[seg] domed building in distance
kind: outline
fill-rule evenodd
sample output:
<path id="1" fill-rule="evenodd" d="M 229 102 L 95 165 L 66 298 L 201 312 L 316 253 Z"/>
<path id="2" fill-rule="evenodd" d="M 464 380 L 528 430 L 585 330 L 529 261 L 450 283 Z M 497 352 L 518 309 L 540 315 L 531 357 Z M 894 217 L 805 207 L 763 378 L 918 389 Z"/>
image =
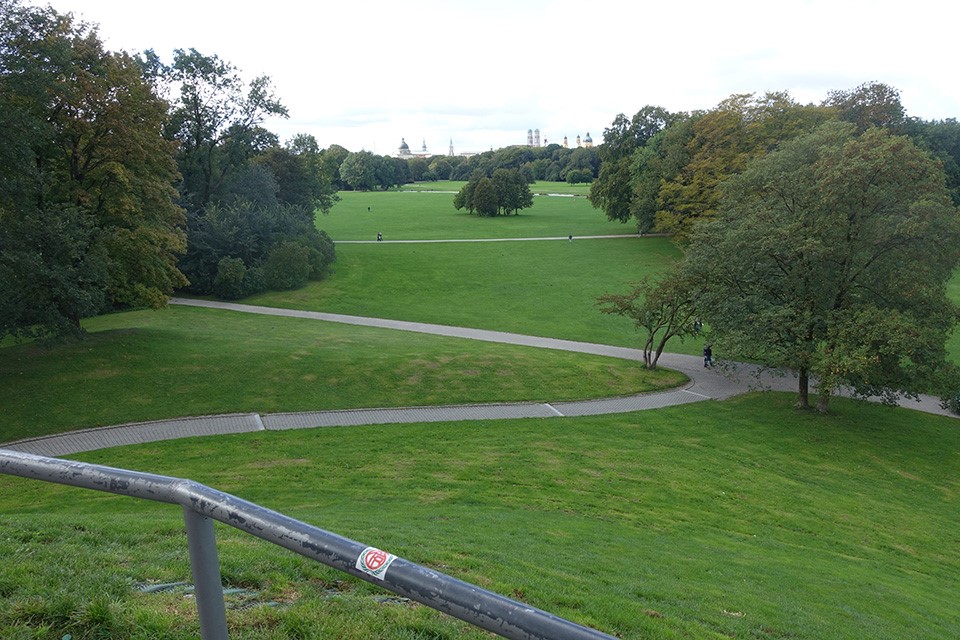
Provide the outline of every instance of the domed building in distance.
<path id="1" fill-rule="evenodd" d="M 396 157 L 409 159 L 414 157 L 427 158 L 431 156 L 432 154 L 428 152 L 426 144 L 424 139 L 420 152 L 413 153 L 403 137 L 397 151 Z"/>

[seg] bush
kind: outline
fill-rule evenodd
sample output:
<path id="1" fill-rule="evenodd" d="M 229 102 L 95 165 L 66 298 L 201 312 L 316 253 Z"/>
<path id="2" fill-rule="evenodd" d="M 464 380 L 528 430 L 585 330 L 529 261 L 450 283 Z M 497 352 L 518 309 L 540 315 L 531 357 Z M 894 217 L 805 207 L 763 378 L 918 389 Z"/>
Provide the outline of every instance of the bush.
<path id="1" fill-rule="evenodd" d="M 284 241 L 273 246 L 269 251 L 264 268 L 268 288 L 282 290 L 298 288 L 305 285 L 311 273 L 311 260 L 310 249 L 297 241 Z"/>
<path id="2" fill-rule="evenodd" d="M 588 169 L 576 169 L 569 171 L 566 175 L 566 182 L 570 184 L 589 183 L 593 181 L 593 173 Z"/>
<path id="3" fill-rule="evenodd" d="M 225 257 L 219 261 L 213 288 L 214 293 L 217 297 L 228 300 L 241 298 L 245 293 L 244 281 L 247 273 L 247 269 L 242 260 L 238 258 Z"/>
<path id="4" fill-rule="evenodd" d="M 960 392 L 955 394 L 947 397 L 943 399 L 942 406 L 949 411 L 955 414 L 960 415 Z"/>

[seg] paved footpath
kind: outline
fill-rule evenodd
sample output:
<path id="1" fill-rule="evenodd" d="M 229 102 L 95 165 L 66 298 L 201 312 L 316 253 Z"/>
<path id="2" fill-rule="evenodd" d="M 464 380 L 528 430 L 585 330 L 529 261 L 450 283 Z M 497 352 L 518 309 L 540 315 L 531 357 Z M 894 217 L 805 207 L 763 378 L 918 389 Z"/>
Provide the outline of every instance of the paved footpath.
<path id="1" fill-rule="evenodd" d="M 682 389 L 623 397 L 568 402 L 520 403 L 360 409 L 271 414 L 232 414 L 183 418 L 98 428 L 18 441 L 3 446 L 10 449 L 51 456 L 58 456 L 105 448 L 180 438 L 270 430 L 363 425 L 600 415 L 653 409 L 713 399 L 723 399 L 757 389 L 792 391 L 796 389 L 796 378 L 791 375 L 778 375 L 756 366 L 721 362 L 714 368 L 704 369 L 701 357 L 664 353 L 659 360 L 660 366 L 682 372 L 691 379 Z M 642 350 L 614 346 L 452 326 L 181 298 L 171 298 L 170 304 L 220 309 L 227 311 L 309 319 L 517 345 L 593 354 L 642 361 Z M 924 396 L 921 401 L 901 400 L 901 406 L 935 414 L 950 416 L 934 397 Z"/>

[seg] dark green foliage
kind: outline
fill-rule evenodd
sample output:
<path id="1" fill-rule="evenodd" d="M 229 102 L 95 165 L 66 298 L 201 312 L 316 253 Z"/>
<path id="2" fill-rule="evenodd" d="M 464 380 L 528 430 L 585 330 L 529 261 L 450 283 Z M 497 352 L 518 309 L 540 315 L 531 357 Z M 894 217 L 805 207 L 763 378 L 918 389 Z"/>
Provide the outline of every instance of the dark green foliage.
<path id="1" fill-rule="evenodd" d="M 471 214 L 475 211 L 481 216 L 492 217 L 502 214 L 508 215 L 533 205 L 533 197 L 523 171 L 516 169 L 496 169 L 491 178 L 478 171 L 461 189 L 454 198 L 453 205 L 458 210 L 466 208 Z"/>
<path id="2" fill-rule="evenodd" d="M 277 243 L 271 247 L 264 265 L 264 272 L 267 284 L 270 289 L 281 290 L 298 288 L 305 285 L 311 273 L 310 249 L 299 242 L 290 240 Z"/>
<path id="3" fill-rule="evenodd" d="M 247 270 L 242 260 L 238 258 L 224 257 L 219 261 L 213 287 L 213 292 L 217 297 L 228 300 L 237 299 L 243 296 L 245 292 L 244 281 L 246 277 Z"/>
<path id="4" fill-rule="evenodd" d="M 0 239 L 0 336 L 39 337 L 81 333 L 79 319 L 114 307 L 163 305 L 172 290 L 187 283 L 175 264 L 175 256 L 184 250 L 183 211 L 175 205 L 173 146 L 159 135 L 167 110 L 138 63 L 129 56 L 105 51 L 95 31 L 50 8 L 27 7 L 14 0 L 0 4 Z"/>
<path id="5" fill-rule="evenodd" d="M 609 128 L 604 130 L 604 142 L 599 148 L 599 157 L 603 161 L 597 173 L 597 179 L 591 186 L 589 198 L 594 207 L 602 210 L 610 220 L 615 220 L 625 223 L 636 215 L 639 228 L 644 231 L 652 228 L 653 213 L 645 214 L 647 196 L 636 193 L 636 176 L 645 174 L 653 177 L 653 171 L 644 171 L 636 166 L 635 155 L 647 150 L 649 144 L 664 131 L 687 119 L 686 113 L 673 114 L 660 107 L 647 105 L 628 120 L 624 114 L 618 114 Z M 635 203 L 638 198 L 644 198 L 644 213 L 642 218 Z M 657 176 L 656 185 L 658 190 L 661 176 Z"/>
<path id="6" fill-rule="evenodd" d="M 941 121 L 924 121 L 916 119 L 910 119 L 906 125 L 907 133 L 917 144 L 926 149 L 943 164 L 943 168 L 947 179 L 947 186 L 955 205 L 960 205 L 960 124 L 954 118 Z"/>
<path id="7" fill-rule="evenodd" d="M 886 129 L 870 128 L 858 137 L 853 124 L 831 122 L 761 158 L 725 186 L 720 217 L 695 229 L 686 260 L 688 271 L 704 288 L 702 307 L 704 318 L 731 354 L 799 371 L 799 406 L 808 406 L 807 386 L 810 375 L 818 379 L 821 410 L 837 387 L 846 384 L 862 395 L 881 395 L 888 399 L 936 386 L 946 365 L 944 343 L 957 321 L 957 309 L 946 297 L 946 285 L 960 262 L 960 215 L 948 198 L 940 166 L 905 137 L 890 135 Z"/>
<path id="8" fill-rule="evenodd" d="M 269 116 L 287 116 L 287 111 L 273 94 L 269 77 L 261 76 L 246 84 L 234 66 L 215 55 L 205 55 L 192 48 L 188 50 L 176 49 L 171 65 L 161 65 L 153 54 L 156 71 L 164 80 L 179 89 L 166 130 L 167 137 L 179 142 L 178 163 L 183 179 L 181 190 L 184 206 L 190 211 L 201 211 L 210 204 L 223 199 L 224 191 L 245 168 L 250 158 L 277 144 L 276 136 L 258 126 Z"/>
<path id="9" fill-rule="evenodd" d="M 589 183 L 593 181 L 593 172 L 588 169 L 574 169 L 566 173 L 566 182 L 572 184 Z"/>
<path id="10" fill-rule="evenodd" d="M 473 191 L 472 202 L 477 211 L 478 215 L 485 217 L 492 217 L 497 215 L 498 209 L 498 198 L 496 189 L 492 180 L 486 177 L 482 177 L 477 182 Z"/>
<path id="11" fill-rule="evenodd" d="M 334 246 L 328 235 L 316 229 L 311 209 L 281 204 L 271 207 L 257 207 L 246 201 L 239 201 L 231 205 L 211 206 L 204 214 L 192 214 L 188 221 L 188 231 L 191 242 L 181 264 L 191 281 L 190 291 L 201 294 L 213 294 L 229 298 L 243 297 L 276 286 L 285 289 L 303 285 L 308 279 L 321 279 L 335 259 Z M 296 250 L 287 245 L 296 245 L 300 249 Z"/>

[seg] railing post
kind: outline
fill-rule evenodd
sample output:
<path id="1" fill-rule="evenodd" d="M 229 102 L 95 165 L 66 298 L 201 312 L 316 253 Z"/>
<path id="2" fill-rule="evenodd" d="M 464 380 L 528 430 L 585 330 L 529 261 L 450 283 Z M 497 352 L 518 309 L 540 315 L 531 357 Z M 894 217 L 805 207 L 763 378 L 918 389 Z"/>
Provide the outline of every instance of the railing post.
<path id="1" fill-rule="evenodd" d="M 184 514 L 191 566 L 195 589 L 195 598 L 202 640 L 228 640 L 226 617 L 214 528 L 212 520 L 184 506 Z"/>

